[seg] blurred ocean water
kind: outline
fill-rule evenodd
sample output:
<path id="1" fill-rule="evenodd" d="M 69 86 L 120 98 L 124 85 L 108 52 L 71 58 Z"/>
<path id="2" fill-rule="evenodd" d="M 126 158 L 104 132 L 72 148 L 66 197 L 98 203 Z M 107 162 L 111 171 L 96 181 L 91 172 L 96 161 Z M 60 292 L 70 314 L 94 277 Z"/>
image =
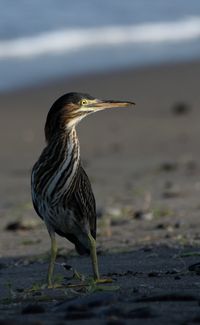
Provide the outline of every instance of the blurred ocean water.
<path id="1" fill-rule="evenodd" d="M 32 84 L 61 76 L 69 77 L 76 74 L 149 64 L 159 62 L 188 60 L 200 57 L 200 0 L 171 0 L 167 1 L 161 0 L 125 0 L 121 1 L 117 0 L 79 0 L 73 1 L 61 0 L 57 1 L 49 0 L 38 1 L 24 0 L 0 0 L 0 73 L 4 77 L 0 79 L 0 91 Z"/>

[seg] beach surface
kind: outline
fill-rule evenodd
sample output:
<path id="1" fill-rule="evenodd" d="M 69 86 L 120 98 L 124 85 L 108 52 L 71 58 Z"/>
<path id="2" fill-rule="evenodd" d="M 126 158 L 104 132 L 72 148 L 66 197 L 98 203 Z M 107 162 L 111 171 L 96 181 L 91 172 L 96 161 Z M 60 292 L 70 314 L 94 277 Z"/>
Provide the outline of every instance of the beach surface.
<path id="1" fill-rule="evenodd" d="M 199 146 L 200 130 L 199 126 L 200 112 L 200 62 L 170 64 L 118 71 L 107 74 L 90 75 L 72 79 L 64 79 L 0 95 L 0 108 L 1 112 L 0 127 L 0 146 L 1 150 L 0 187 L 0 290 L 1 294 L 0 309 L 0 324 L 86 324 L 95 322 L 99 324 L 191 324 L 200 322 L 199 268 L 200 256 L 199 248 L 200 240 L 199 230 L 200 224 L 200 153 Z M 109 99 L 130 100 L 136 102 L 136 107 L 99 112 L 82 121 L 78 128 L 83 164 L 92 184 L 97 202 L 98 218 L 98 231 L 97 242 L 101 275 L 114 279 L 111 285 L 70 288 L 66 285 L 74 282 L 69 278 L 72 274 L 63 267 L 63 263 L 68 264 L 85 275 L 91 276 L 90 258 L 77 256 L 71 243 L 64 239 L 58 237 L 59 251 L 56 268 L 57 280 L 63 285 L 61 289 L 44 289 L 42 285 L 45 281 L 48 262 L 47 255 L 50 245 L 47 230 L 33 210 L 30 192 L 30 177 L 31 169 L 45 144 L 43 130 L 46 116 L 50 107 L 57 97 L 70 91 L 85 92 L 95 97 Z"/>

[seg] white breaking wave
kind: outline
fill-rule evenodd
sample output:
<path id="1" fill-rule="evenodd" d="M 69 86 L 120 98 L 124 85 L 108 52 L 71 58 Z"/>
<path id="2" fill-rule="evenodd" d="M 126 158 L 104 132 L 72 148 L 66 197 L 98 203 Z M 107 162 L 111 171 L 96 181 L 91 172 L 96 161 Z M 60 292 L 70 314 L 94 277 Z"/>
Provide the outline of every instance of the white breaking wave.
<path id="1" fill-rule="evenodd" d="M 200 38 L 200 17 L 190 17 L 178 21 L 172 22 L 148 23 L 126 26 L 113 26 L 83 29 L 69 29 L 43 33 L 35 36 L 21 38 L 12 40 L 0 41 L 0 59 L 11 58 L 23 58 L 34 57 L 46 54 L 68 53 L 68 52 L 95 47 L 110 46 L 124 44 L 150 43 L 173 42 L 185 41 Z"/>

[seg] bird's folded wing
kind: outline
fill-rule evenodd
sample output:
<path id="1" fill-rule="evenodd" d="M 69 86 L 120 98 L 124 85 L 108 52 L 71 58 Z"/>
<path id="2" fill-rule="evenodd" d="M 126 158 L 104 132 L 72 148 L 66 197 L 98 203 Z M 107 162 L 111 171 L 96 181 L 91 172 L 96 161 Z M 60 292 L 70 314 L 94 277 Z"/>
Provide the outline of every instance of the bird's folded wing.
<path id="1" fill-rule="evenodd" d="M 80 218 L 84 218 L 84 219 L 89 221 L 90 229 L 91 233 L 94 238 L 96 238 L 96 207 L 94 195 L 91 186 L 89 179 L 86 173 L 82 167 L 83 166 L 78 167 L 80 168 L 79 176 L 77 180 L 74 192 L 74 198 L 76 202 L 76 205 L 78 209 L 78 213 L 80 216 Z"/>

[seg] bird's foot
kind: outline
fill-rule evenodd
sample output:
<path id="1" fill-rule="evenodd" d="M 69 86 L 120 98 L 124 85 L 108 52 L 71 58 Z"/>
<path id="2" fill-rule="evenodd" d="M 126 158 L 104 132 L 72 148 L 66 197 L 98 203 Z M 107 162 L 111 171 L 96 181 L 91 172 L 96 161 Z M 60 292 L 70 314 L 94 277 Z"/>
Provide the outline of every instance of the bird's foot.
<path id="1" fill-rule="evenodd" d="M 79 272 L 74 268 L 72 266 L 65 263 L 60 264 L 63 266 L 65 270 L 73 272 L 72 273 L 72 275 L 68 278 L 72 279 L 79 280 L 82 282 L 83 280 L 84 282 L 85 276 Z"/>
<path id="2" fill-rule="evenodd" d="M 103 279 L 105 278 L 102 278 L 94 280 L 96 284 L 102 284 L 109 283 L 113 283 L 113 280 L 111 278 L 107 278 Z"/>
<path id="3" fill-rule="evenodd" d="M 46 288 L 47 286 L 47 289 L 58 289 L 63 287 L 63 285 L 59 283 L 55 283 L 51 284 L 47 284 Z"/>
<path id="4" fill-rule="evenodd" d="M 56 283 L 48 285 L 48 288 L 54 289 L 57 288 L 63 288 L 70 289 L 74 290 L 78 292 L 87 292 L 106 291 L 115 291 L 119 289 L 119 286 L 108 285 L 108 286 L 103 284 L 109 284 L 113 283 L 113 280 L 111 278 L 107 278 L 103 279 L 104 278 L 98 279 L 90 278 L 78 279 L 76 277 L 77 282 L 73 283 L 63 284 L 64 285 L 56 284 Z"/>
<path id="5" fill-rule="evenodd" d="M 85 279 L 85 276 L 79 272 L 77 270 L 73 269 L 74 273 L 73 274 L 73 278 L 77 280 L 80 280 L 82 283 Z"/>
<path id="6" fill-rule="evenodd" d="M 88 289 L 90 292 L 103 291 L 115 291 L 120 289 L 120 287 L 116 285 L 103 285 L 105 284 L 109 284 L 113 283 L 113 280 L 110 278 L 99 278 L 97 279 L 90 279 L 90 284 L 88 288 Z"/>

